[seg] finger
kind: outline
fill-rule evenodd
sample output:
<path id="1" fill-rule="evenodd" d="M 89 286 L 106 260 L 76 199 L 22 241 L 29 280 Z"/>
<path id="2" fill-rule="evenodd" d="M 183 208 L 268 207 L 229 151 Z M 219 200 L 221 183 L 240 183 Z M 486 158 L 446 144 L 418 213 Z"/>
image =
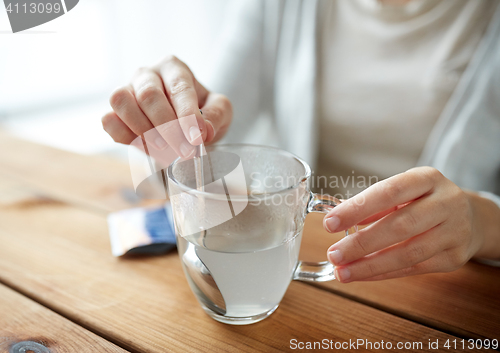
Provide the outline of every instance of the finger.
<path id="1" fill-rule="evenodd" d="M 392 279 L 422 274 L 432 273 L 439 272 L 444 272 L 439 270 L 440 261 L 433 257 L 433 258 L 412 266 L 406 268 L 391 272 L 367 278 L 360 280 L 361 281 L 375 281 L 388 279 Z"/>
<path id="2" fill-rule="evenodd" d="M 103 116 L 102 120 L 102 124 L 105 131 L 112 137 L 115 142 L 125 144 L 130 144 L 137 136 L 130 129 L 118 116 L 115 112 L 110 112 Z"/>
<path id="3" fill-rule="evenodd" d="M 189 69 L 184 63 L 174 58 L 165 62 L 160 68 L 160 72 L 168 99 L 169 99 L 177 117 L 180 121 L 180 125 L 186 139 L 193 145 L 199 145 L 203 140 L 206 134 L 206 129 L 205 122 L 199 110 L 198 92 L 202 95 L 201 102 L 206 95 L 206 91 L 203 86 L 196 82 L 193 75 Z"/>
<path id="4" fill-rule="evenodd" d="M 181 134 L 187 139 L 192 146 L 196 146 L 202 144 L 207 135 L 207 131 L 208 129 L 204 120 L 196 115 L 192 114 L 187 116 L 181 117 L 178 119 L 180 126 L 182 130 Z"/>
<path id="5" fill-rule="evenodd" d="M 113 92 L 110 98 L 110 103 L 112 108 L 123 123 L 136 135 L 141 135 L 153 128 L 152 124 L 139 107 L 133 94 L 131 85 L 117 89 Z"/>
<path id="6" fill-rule="evenodd" d="M 441 223 L 446 219 L 446 213 L 440 205 L 439 196 L 432 196 L 424 197 L 388 215 L 383 219 L 349 236 L 342 239 L 330 247 L 328 251 L 328 257 L 333 264 L 338 265 L 346 264 L 355 261 L 375 252 L 401 242 L 435 227 Z"/>
<path id="7" fill-rule="evenodd" d="M 344 283 L 360 280 L 407 268 L 415 265 L 429 259 L 438 253 L 444 251 L 447 247 L 446 243 L 440 235 L 443 231 L 443 226 L 437 226 L 431 230 L 390 247 L 369 255 L 361 259 L 346 265 L 336 266 L 335 270 L 336 278 L 340 281 Z"/>
<path id="8" fill-rule="evenodd" d="M 132 86 L 134 90 L 136 99 L 140 108 L 155 127 L 161 137 L 159 138 L 151 131 L 144 135 L 148 143 L 154 142 L 158 146 L 163 149 L 169 146 L 175 151 L 177 155 L 186 158 L 193 154 L 194 148 L 185 137 L 179 123 L 176 119 L 176 115 L 165 94 L 162 80 L 157 73 L 149 69 L 140 69 L 132 81 Z"/>
<path id="9" fill-rule="evenodd" d="M 377 183 L 351 198 L 347 200 L 331 210 L 324 219 L 324 225 L 327 230 L 331 232 L 336 232 L 347 229 L 376 214 L 397 206 L 414 200 L 432 191 L 435 185 L 443 176 L 436 169 L 428 167 L 419 167 L 397 175 Z"/>
<path id="10" fill-rule="evenodd" d="M 364 220 L 360 222 L 359 221 L 359 225 L 364 225 L 372 223 L 376 221 L 397 210 L 399 208 L 396 206 L 378 213 L 372 216 L 371 216 Z"/>
<path id="11" fill-rule="evenodd" d="M 409 276 L 431 273 L 450 272 L 458 268 L 449 262 L 449 256 L 450 251 L 445 251 L 427 260 L 412 266 L 398 270 L 371 277 L 365 278 L 360 281 L 374 281 L 399 278 Z"/>
<path id="12" fill-rule="evenodd" d="M 132 85 L 137 102 L 140 108 L 154 126 L 160 125 L 176 119 L 176 115 L 167 99 L 163 88 L 163 84 L 159 76 L 154 72 L 148 69 L 142 69 L 137 72 L 132 81 Z"/>
<path id="13" fill-rule="evenodd" d="M 364 225 L 372 223 L 377 221 L 389 214 L 402 208 L 411 203 L 412 201 L 405 203 L 381 212 L 369 217 L 363 221 L 359 222 L 359 225 Z"/>
<path id="14" fill-rule="evenodd" d="M 232 106 L 228 98 L 221 94 L 210 93 L 207 99 L 205 106 L 203 106 L 203 115 L 207 124 L 207 134 L 205 142 L 208 144 L 213 143 L 220 139 L 227 131 L 230 125 L 232 118 Z"/>
<path id="15" fill-rule="evenodd" d="M 196 79 L 194 75 L 187 65 L 175 56 L 171 55 L 162 60 L 161 62 L 154 66 L 153 66 L 152 70 L 161 76 L 162 67 L 168 65 L 175 66 L 179 66 L 186 70 L 192 78 L 194 82 L 194 87 L 197 95 L 198 101 L 198 106 L 202 107 L 205 105 L 207 98 L 210 92 L 200 83 Z"/>

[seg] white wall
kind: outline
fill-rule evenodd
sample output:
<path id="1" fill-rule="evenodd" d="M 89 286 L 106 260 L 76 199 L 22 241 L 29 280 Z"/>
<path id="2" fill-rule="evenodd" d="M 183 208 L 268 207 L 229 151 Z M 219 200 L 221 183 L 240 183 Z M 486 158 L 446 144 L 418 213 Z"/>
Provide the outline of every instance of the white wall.
<path id="1" fill-rule="evenodd" d="M 94 153 L 106 147 L 100 146 L 70 146 L 72 140 L 91 144 L 93 139 L 109 148 L 113 143 L 100 131 L 99 118 L 109 107 L 107 101 L 110 92 L 119 85 L 126 84 L 137 68 L 153 64 L 168 54 L 174 54 L 185 60 L 202 82 L 208 75 L 211 66 L 208 59 L 222 29 L 228 0 L 82 0 L 73 10 L 51 22 L 24 32 L 11 34 L 6 12 L 0 7 L 0 124 L 16 133 L 35 140 L 84 153 Z M 58 128 L 61 124 L 67 127 L 77 124 L 81 126 L 80 131 L 69 132 Z M 61 135 L 75 134 L 79 136 L 65 136 L 68 142 L 61 143 Z M 86 129 L 80 124 L 87 124 Z"/>

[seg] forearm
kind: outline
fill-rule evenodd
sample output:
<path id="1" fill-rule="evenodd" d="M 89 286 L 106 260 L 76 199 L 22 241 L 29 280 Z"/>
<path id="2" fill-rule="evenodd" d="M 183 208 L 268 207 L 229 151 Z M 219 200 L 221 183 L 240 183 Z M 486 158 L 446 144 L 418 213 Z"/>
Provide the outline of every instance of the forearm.
<path id="1" fill-rule="evenodd" d="M 492 201 L 482 197 L 475 193 L 467 190 L 466 193 L 472 206 L 474 223 L 473 228 L 474 235 L 481 240 L 479 248 L 472 257 L 496 260 L 500 260 L 500 207 Z"/>

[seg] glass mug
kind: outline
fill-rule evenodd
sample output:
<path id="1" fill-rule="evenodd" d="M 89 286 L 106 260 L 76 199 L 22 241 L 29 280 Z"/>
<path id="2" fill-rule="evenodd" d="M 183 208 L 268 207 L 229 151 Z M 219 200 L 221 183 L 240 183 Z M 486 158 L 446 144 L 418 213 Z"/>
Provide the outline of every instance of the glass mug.
<path id="1" fill-rule="evenodd" d="M 276 148 L 252 145 L 233 144 L 207 147 L 205 156 L 185 161 L 177 158 L 167 169 L 168 184 L 179 254 L 185 274 L 191 288 L 202 307 L 209 316 L 223 323 L 239 325 L 255 323 L 271 315 L 277 308 L 292 280 L 315 281 L 327 281 L 335 279 L 333 265 L 327 261 L 316 263 L 299 261 L 298 257 L 305 217 L 310 212 L 326 213 L 341 202 L 332 196 L 312 194 L 309 188 L 311 170 L 307 163 L 290 153 Z M 200 187 L 200 177 L 203 183 Z"/>

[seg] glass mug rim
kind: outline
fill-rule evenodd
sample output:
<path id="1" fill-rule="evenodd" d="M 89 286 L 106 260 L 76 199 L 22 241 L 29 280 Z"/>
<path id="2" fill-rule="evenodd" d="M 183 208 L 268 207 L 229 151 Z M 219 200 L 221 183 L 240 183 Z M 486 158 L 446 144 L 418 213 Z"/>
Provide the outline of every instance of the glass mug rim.
<path id="1" fill-rule="evenodd" d="M 311 168 L 304 160 L 292 153 L 277 147 L 256 144 L 236 143 L 229 143 L 227 144 L 217 144 L 209 146 L 206 146 L 206 149 L 214 149 L 220 147 L 235 147 L 239 148 L 246 147 L 252 147 L 261 150 L 269 150 L 283 154 L 284 154 L 298 162 L 304 169 L 304 174 L 299 179 L 299 181 L 288 187 L 274 191 L 258 195 L 232 195 L 230 196 L 233 201 L 253 199 L 257 198 L 261 199 L 272 198 L 274 195 L 288 192 L 297 188 L 311 177 Z M 182 183 L 175 178 L 173 174 L 173 166 L 183 159 L 180 156 L 171 163 L 167 169 L 167 178 L 183 191 L 190 194 L 199 195 L 211 199 L 217 199 L 227 200 L 226 195 L 218 193 L 211 193 L 193 188 Z"/>

